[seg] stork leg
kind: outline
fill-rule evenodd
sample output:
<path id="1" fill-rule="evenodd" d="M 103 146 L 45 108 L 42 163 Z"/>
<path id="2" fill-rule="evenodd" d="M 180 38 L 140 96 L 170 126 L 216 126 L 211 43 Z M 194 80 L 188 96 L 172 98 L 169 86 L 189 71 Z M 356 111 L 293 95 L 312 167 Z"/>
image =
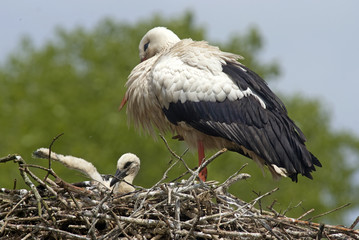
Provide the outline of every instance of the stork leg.
<path id="1" fill-rule="evenodd" d="M 197 144 L 198 148 L 198 154 L 199 166 L 203 163 L 205 158 L 203 142 L 199 140 L 198 140 Z M 206 167 L 199 172 L 199 177 L 202 181 L 206 181 L 207 175 L 207 169 Z"/>

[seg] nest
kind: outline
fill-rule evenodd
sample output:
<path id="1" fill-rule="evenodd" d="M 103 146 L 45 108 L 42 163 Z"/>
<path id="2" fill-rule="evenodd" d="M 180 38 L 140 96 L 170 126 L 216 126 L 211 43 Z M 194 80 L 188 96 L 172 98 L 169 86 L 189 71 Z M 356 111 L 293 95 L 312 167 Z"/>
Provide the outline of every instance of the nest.
<path id="1" fill-rule="evenodd" d="M 137 191 L 127 194 L 117 195 L 107 189 L 94 186 L 85 188 L 77 187 L 62 180 L 52 169 L 34 165 L 28 165 L 20 155 L 10 155 L 0 159 L 0 162 L 15 161 L 19 166 L 20 175 L 31 190 L 17 190 L 1 189 L 0 198 L 0 237 L 8 239 L 179 239 L 317 239 L 325 238 L 330 239 L 359 239 L 359 231 L 354 229 L 356 222 L 349 228 L 327 225 L 301 220 L 307 213 L 296 219 L 284 216 L 271 209 L 267 211 L 255 208 L 256 203 L 279 189 L 275 189 L 259 196 L 249 202 L 245 202 L 227 192 L 228 187 L 236 181 L 250 177 L 249 175 L 239 171 L 220 184 L 216 182 L 202 182 L 197 179 L 198 172 L 225 150 L 214 155 L 195 171 L 186 166 L 190 176 L 185 180 L 178 180 L 168 183 L 164 182 L 168 172 L 176 163 L 184 161 L 172 152 L 177 159 L 164 174 L 161 180 L 149 189 L 136 187 Z M 42 169 L 49 173 L 44 179 L 40 179 L 30 169 L 34 167 Z M 53 176 L 54 180 L 50 180 L 49 176 Z"/>

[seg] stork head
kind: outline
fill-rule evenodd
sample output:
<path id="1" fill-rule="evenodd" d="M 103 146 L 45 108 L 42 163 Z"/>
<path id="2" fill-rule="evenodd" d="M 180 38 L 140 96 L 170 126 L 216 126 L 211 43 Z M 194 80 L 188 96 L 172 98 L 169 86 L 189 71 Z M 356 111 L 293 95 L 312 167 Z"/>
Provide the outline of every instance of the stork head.
<path id="1" fill-rule="evenodd" d="M 147 32 L 140 42 L 139 47 L 139 54 L 141 61 L 141 62 L 152 57 L 158 53 L 159 53 L 168 48 L 173 46 L 176 43 L 180 41 L 180 40 L 177 35 L 170 30 L 164 27 L 155 27 Z"/>
<path id="2" fill-rule="evenodd" d="M 127 153 L 122 155 L 119 159 L 117 163 L 117 169 L 113 179 L 112 180 L 110 184 L 110 188 L 111 187 L 123 179 L 128 183 L 132 183 L 140 168 L 140 160 L 135 154 L 129 153 Z"/>

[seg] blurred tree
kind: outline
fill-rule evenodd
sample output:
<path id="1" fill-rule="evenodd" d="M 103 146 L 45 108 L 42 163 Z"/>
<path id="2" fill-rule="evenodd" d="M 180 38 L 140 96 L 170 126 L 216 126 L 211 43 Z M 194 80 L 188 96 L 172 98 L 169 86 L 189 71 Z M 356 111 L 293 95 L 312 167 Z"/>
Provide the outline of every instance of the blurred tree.
<path id="1" fill-rule="evenodd" d="M 36 49 L 30 39 L 25 37 L 20 44 L 18 51 L 9 56 L 5 64 L 0 68 L 0 103 L 1 119 L 0 157 L 12 153 L 19 153 L 29 162 L 47 165 L 47 161 L 30 159 L 31 153 L 39 147 L 47 147 L 56 135 L 64 133 L 54 144 L 53 151 L 85 158 L 95 164 L 101 173 L 114 173 L 117 157 L 126 152 L 132 152 L 138 155 L 142 161 L 141 169 L 135 183 L 144 187 L 149 187 L 159 180 L 168 166 L 171 156 L 163 143 L 134 131 L 133 127 L 128 128 L 125 111 L 119 113 L 117 109 L 125 91 L 124 85 L 131 70 L 139 62 L 138 51 L 138 43 L 147 30 L 158 25 L 166 26 L 178 34 L 180 38 L 206 39 L 204 27 L 194 26 L 192 13 L 187 13 L 180 17 L 171 19 L 164 19 L 159 16 L 131 25 L 108 19 L 103 20 L 93 29 L 89 30 L 79 27 L 70 31 L 60 28 L 56 29 L 55 39 Z M 358 163 L 359 144 L 358 138 L 349 133 L 331 131 L 330 117 L 320 102 L 299 96 L 287 96 L 285 100 L 290 114 L 298 123 L 308 138 L 309 149 L 322 161 L 323 168 L 314 173 L 314 181 L 302 177 L 296 185 L 288 179 L 277 181 L 271 180 L 269 174 L 264 175 L 252 161 L 235 153 L 226 153 L 209 166 L 209 179 L 223 181 L 247 160 L 250 164 L 244 171 L 253 175 L 248 181 L 236 183 L 230 191 L 245 200 L 251 200 L 256 196 L 254 192 L 263 193 L 278 186 L 282 189 L 262 203 L 263 208 L 277 199 L 276 210 L 283 211 L 303 200 L 300 207 L 289 212 L 290 216 L 298 216 L 308 209 L 315 208 L 314 215 L 348 202 L 354 203 L 349 210 L 359 206 L 358 186 L 353 181 L 354 174 L 358 169 L 358 165 L 348 161 L 348 155 Z M 218 43 L 223 50 L 239 53 L 246 58 L 243 62 L 266 79 L 273 78 L 279 74 L 279 66 L 276 62 L 264 63 L 258 60 L 258 54 L 262 47 L 262 38 L 256 28 L 250 28 L 246 34 L 233 36 L 227 43 Z M 9 163 L 1 165 L 0 187 L 12 188 L 14 178 L 20 179 L 16 166 Z M 84 179 L 80 174 L 54 163 L 53 167 L 60 177 L 68 181 L 80 181 Z M 180 155 L 186 148 L 185 144 L 172 140 L 167 136 L 170 145 Z M 325 217 L 333 222 L 343 223 L 344 210 Z M 185 171 L 179 163 L 169 174 L 169 181 Z M 192 167 L 196 167 L 195 154 L 188 153 L 185 158 Z M 20 180 L 17 188 L 25 186 Z"/>

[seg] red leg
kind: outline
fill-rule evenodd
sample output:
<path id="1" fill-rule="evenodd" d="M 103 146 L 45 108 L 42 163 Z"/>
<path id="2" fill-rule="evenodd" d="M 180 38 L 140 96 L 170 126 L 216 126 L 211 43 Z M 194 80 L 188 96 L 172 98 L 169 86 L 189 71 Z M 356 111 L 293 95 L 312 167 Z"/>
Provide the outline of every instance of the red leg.
<path id="1" fill-rule="evenodd" d="M 197 143 L 198 147 L 198 154 L 199 166 L 201 165 L 204 160 L 205 157 L 204 150 L 203 142 L 199 140 L 198 141 Z M 206 167 L 200 171 L 199 176 L 199 177 L 202 181 L 206 181 L 207 175 L 207 169 Z"/>

